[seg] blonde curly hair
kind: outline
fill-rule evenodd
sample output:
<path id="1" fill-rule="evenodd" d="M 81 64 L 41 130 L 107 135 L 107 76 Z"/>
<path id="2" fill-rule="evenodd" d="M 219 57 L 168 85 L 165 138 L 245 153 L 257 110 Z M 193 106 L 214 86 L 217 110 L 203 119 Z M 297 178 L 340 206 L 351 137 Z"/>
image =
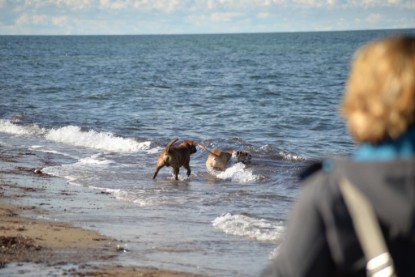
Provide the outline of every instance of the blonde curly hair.
<path id="1" fill-rule="evenodd" d="M 355 54 L 340 109 L 341 115 L 345 118 L 348 130 L 358 143 L 366 142 L 375 144 L 387 139 L 394 139 L 402 134 L 415 123 L 415 37 L 397 37 L 384 39 L 372 42 L 359 49 Z"/>

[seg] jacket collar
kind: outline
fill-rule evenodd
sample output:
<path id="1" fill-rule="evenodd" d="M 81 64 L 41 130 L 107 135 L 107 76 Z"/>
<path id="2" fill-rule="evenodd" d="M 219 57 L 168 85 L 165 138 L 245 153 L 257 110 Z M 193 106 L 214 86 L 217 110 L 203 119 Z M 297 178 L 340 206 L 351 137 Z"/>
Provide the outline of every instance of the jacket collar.
<path id="1" fill-rule="evenodd" d="M 358 161 L 386 161 L 396 159 L 409 159 L 415 157 L 415 126 L 413 126 L 405 133 L 395 140 L 388 140 L 381 143 L 375 145 L 367 143 L 362 144 L 353 155 L 353 160 Z"/>

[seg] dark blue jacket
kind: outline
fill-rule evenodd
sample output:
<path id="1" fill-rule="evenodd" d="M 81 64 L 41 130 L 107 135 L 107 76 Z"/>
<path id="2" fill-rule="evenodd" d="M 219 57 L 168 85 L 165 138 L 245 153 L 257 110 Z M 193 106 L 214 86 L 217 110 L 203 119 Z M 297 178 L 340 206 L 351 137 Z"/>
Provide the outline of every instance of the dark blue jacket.
<path id="1" fill-rule="evenodd" d="M 349 213 L 346 207 L 338 185 L 340 178 L 346 178 L 358 188 L 370 201 L 373 205 L 385 239 L 395 265 L 395 269 L 398 276 L 415 276 L 415 158 L 375 161 L 363 159 L 358 162 L 349 160 L 331 162 L 330 171 L 319 170 L 304 180 L 302 190 L 293 210 L 290 215 L 286 235 L 282 244 L 279 248 L 275 259 L 263 273 L 264 276 L 366 276 L 365 266 L 366 264 L 360 244 L 357 239 Z"/>

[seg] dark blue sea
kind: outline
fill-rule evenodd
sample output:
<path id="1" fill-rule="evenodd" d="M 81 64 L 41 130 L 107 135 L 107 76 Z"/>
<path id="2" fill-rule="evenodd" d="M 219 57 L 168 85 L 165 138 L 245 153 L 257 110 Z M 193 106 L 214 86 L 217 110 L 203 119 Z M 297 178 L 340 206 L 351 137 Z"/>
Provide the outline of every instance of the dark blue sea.
<path id="1" fill-rule="evenodd" d="M 92 228 L 123 241 L 128 252 L 119 259 L 123 265 L 150 266 L 217 276 L 256 276 L 275 254 L 283 238 L 288 210 L 299 194 L 298 173 L 313 160 L 334 156 L 349 156 L 356 147 L 346 130 L 338 110 L 353 53 L 358 47 L 371 40 L 399 33 L 415 33 L 415 30 L 376 30 L 370 31 L 249 34 L 125 36 L 0 36 L 0 151 L 5 153 L 14 149 L 23 149 L 42 159 L 47 158 L 42 167 L 43 172 L 66 180 L 68 189 L 79 187 L 107 194 L 117 204 L 102 207 L 93 212 L 76 213 L 76 207 L 56 218 L 83 227 Z M 200 149 L 191 158 L 192 175 L 188 178 L 182 169 L 177 183 L 168 168 L 162 168 L 156 180 L 152 180 L 156 160 L 165 145 L 174 138 L 195 140 L 210 149 L 248 150 L 253 156 L 250 164 L 234 163 L 224 172 L 208 173 L 205 167 L 206 153 Z"/>

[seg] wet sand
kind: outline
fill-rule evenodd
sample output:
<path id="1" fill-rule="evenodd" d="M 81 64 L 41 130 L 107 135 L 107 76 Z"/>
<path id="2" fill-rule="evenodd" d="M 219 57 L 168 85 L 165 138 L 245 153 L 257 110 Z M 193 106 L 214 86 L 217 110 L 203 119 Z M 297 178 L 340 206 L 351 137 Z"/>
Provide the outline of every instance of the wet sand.
<path id="1" fill-rule="evenodd" d="M 52 264 L 63 263 L 73 263 L 75 264 L 90 260 L 109 260 L 117 254 L 116 243 L 113 239 L 105 237 L 94 231 L 78 228 L 62 223 L 49 222 L 41 220 L 36 220 L 19 216 L 20 211 L 29 209 L 34 210 L 38 208 L 34 207 L 22 207 L 14 205 L 1 203 L 5 200 L 3 198 L 0 202 L 0 239 L 1 249 L 0 266 L 4 267 L 7 264 L 13 262 L 28 262 Z"/>
<path id="2" fill-rule="evenodd" d="M 117 257 L 126 251 L 122 246 L 122 242 L 114 238 L 107 237 L 94 230 L 84 229 L 60 222 L 41 219 L 51 217 L 50 212 L 41 206 L 47 205 L 48 197 L 55 197 L 46 189 L 56 178 L 44 174 L 35 167 L 27 167 L 28 158 L 33 161 L 30 153 L 23 153 L 14 157 L 8 155 L 3 152 L 0 158 L 0 274 L 5 273 L 10 276 L 20 276 L 22 272 L 28 271 L 30 276 L 31 265 L 40 266 L 46 274 L 40 275 L 102 276 L 201 276 L 190 273 L 168 271 L 155 268 L 137 267 L 128 267 L 117 264 Z M 66 191 L 59 191 L 60 196 L 68 195 Z M 35 205 L 27 205 L 27 203 L 39 203 Z M 41 199 L 42 201 L 31 201 L 34 199 Z"/>

